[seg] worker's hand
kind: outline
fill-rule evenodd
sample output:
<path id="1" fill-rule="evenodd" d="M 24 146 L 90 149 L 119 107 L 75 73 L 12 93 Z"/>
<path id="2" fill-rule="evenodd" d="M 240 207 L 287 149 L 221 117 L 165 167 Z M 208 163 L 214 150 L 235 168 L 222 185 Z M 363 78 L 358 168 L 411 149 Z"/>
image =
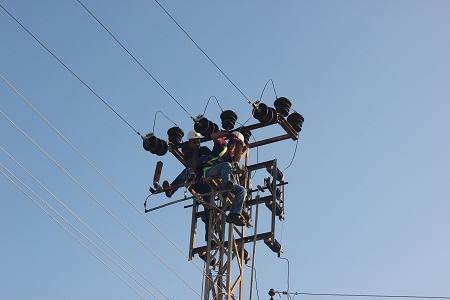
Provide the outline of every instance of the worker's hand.
<path id="1" fill-rule="evenodd" d="M 190 174 L 188 176 L 187 181 L 194 181 L 196 178 L 196 174 L 194 172 L 190 172 Z"/>

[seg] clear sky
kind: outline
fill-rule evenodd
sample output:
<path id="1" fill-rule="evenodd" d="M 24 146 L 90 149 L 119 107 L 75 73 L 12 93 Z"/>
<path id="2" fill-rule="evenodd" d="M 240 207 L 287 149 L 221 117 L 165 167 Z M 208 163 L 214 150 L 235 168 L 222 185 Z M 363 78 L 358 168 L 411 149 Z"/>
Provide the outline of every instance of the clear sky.
<path id="1" fill-rule="evenodd" d="M 242 123 L 252 116 L 249 101 L 261 100 L 271 107 L 276 97 L 286 96 L 306 119 L 298 143 L 290 140 L 251 150 L 251 163 L 276 159 L 286 178 L 286 220 L 277 224 L 277 233 L 290 266 L 259 242 L 255 259 L 257 284 L 254 288 L 254 299 L 268 299 L 268 289 L 293 292 L 434 296 L 450 296 L 450 133 L 450 1 L 429 0 L 411 1 L 324 1 L 159 1 L 163 6 L 224 73 L 220 72 L 154 1 L 81 1 L 157 81 L 159 85 L 77 1 L 0 1 L 0 143 L 0 299 L 200 299 L 203 263 L 197 256 L 193 263 L 187 260 L 191 212 L 181 203 L 145 215 L 143 207 L 158 159 L 164 162 L 162 179 L 173 179 L 182 166 L 171 154 L 160 157 L 143 150 L 138 133 L 152 132 L 163 139 L 174 122 L 186 132 L 194 127 L 190 117 L 202 114 L 219 123 L 220 108 L 234 110 Z M 280 134 L 279 127 L 253 132 L 255 141 Z M 149 206 L 164 204 L 167 200 L 164 194 L 150 197 Z M 334 296 L 294 296 L 299 299 L 330 299 Z M 41 45 L 5 11 L 5 9 L 43 44 Z M 254 185 L 260 184 L 265 174 L 255 174 Z M 87 163 L 74 148 L 92 164 Z"/>

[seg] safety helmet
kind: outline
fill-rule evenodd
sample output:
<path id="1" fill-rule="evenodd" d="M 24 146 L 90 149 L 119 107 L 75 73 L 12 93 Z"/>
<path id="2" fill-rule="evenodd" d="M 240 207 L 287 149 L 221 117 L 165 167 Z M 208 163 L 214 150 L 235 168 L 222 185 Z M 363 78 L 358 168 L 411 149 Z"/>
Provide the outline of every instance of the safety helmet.
<path id="1" fill-rule="evenodd" d="M 194 130 L 190 130 L 192 131 L 189 131 L 188 136 L 187 135 L 188 140 L 197 139 L 198 139 L 202 138 L 201 134 L 200 134 Z"/>
<path id="2" fill-rule="evenodd" d="M 244 137 L 239 131 L 235 131 L 231 133 L 230 134 L 228 138 L 229 142 L 236 142 L 240 141 L 245 144 Z"/>

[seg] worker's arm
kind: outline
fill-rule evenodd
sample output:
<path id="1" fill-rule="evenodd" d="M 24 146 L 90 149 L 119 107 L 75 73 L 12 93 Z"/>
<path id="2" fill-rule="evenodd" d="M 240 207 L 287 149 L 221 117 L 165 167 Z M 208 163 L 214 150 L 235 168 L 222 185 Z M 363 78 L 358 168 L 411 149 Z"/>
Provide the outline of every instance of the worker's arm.
<path id="1" fill-rule="evenodd" d="M 228 133 L 228 131 L 217 131 L 219 132 L 215 132 L 211 134 L 211 139 L 213 140 L 217 140 L 217 139 L 226 137 Z"/>

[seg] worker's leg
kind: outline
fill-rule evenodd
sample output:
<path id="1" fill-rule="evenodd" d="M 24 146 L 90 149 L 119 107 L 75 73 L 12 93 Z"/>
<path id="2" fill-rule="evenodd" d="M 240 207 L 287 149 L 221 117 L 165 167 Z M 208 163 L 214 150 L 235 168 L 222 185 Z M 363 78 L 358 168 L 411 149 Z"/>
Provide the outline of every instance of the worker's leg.
<path id="1" fill-rule="evenodd" d="M 207 170 L 205 174 L 206 177 L 218 176 L 219 175 L 221 176 L 222 184 L 224 184 L 230 181 L 234 181 L 233 179 L 232 168 L 231 164 L 227 162 L 223 162 L 216 165 Z"/>
<path id="2" fill-rule="evenodd" d="M 166 179 L 163 183 L 163 188 L 167 189 L 165 192 L 167 197 L 171 197 L 177 190 L 178 188 L 168 189 L 172 186 L 175 186 L 183 183 L 186 182 L 188 176 L 189 170 L 189 168 L 184 168 L 174 180 L 170 185 Z"/>
<path id="3" fill-rule="evenodd" d="M 244 220 L 239 216 L 242 212 L 243 207 L 246 194 L 246 189 L 238 184 L 234 184 L 234 192 L 235 198 L 234 196 L 233 202 L 230 208 L 230 212 L 226 218 L 226 222 L 236 224 L 234 225 L 240 226 L 244 226 L 245 224 Z"/>
<path id="4" fill-rule="evenodd" d="M 234 197 L 233 202 L 230 208 L 230 214 L 241 214 L 243 207 L 246 194 L 246 189 L 238 184 L 234 184 L 234 189 L 233 194 L 234 192 Z"/>

